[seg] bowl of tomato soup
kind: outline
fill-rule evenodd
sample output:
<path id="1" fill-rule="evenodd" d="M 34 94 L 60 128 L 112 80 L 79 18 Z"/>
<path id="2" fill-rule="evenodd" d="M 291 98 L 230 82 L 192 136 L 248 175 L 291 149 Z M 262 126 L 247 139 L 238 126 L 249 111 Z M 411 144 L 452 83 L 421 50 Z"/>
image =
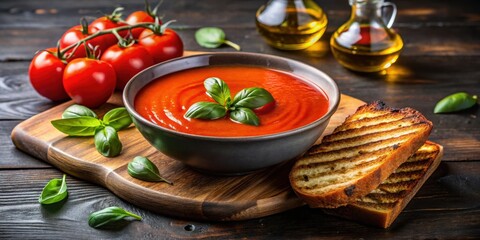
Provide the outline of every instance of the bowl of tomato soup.
<path id="1" fill-rule="evenodd" d="M 126 107 L 138 129 L 148 142 L 162 153 L 191 167 L 204 172 L 225 175 L 244 174 L 279 164 L 298 157 L 311 147 L 320 136 L 328 124 L 330 118 L 336 110 L 340 99 L 340 94 L 336 83 L 322 71 L 298 61 L 269 55 L 252 53 L 212 53 L 179 58 L 155 65 L 141 72 L 131 79 L 124 89 L 123 98 Z M 247 88 L 262 88 L 268 91 L 274 100 L 261 107 L 249 109 L 258 117 L 258 125 L 244 124 L 229 118 L 229 113 L 235 108 L 230 108 L 225 116 L 212 120 L 185 117 L 188 109 L 194 104 L 199 102 L 216 103 L 212 96 L 206 93 L 204 80 L 212 77 L 220 79 L 228 86 L 232 102 L 237 93 Z"/>

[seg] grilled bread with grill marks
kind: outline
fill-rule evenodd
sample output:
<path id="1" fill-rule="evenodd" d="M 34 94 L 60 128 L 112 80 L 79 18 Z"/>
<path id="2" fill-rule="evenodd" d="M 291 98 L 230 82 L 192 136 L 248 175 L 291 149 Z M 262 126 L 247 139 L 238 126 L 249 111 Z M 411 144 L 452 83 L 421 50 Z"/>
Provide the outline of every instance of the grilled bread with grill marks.
<path id="1" fill-rule="evenodd" d="M 324 209 L 326 213 L 335 215 L 360 222 L 366 224 L 386 228 L 390 226 L 400 213 L 438 166 L 441 160 L 443 153 L 443 147 L 435 143 L 427 141 L 419 150 L 397 169 L 381 184 L 374 190 L 367 195 L 346 206 L 335 209 Z"/>
<path id="2" fill-rule="evenodd" d="M 383 102 L 378 101 L 359 107 L 355 113 L 347 118 L 344 123 L 335 129 L 333 133 L 324 137 L 319 145 L 314 146 L 301 158 L 296 161 L 290 173 L 290 183 L 296 194 L 312 207 L 327 208 L 335 208 L 346 205 L 369 193 L 379 185 L 417 150 L 424 144 L 428 137 L 432 128 L 432 123 L 425 118 L 422 114 L 412 108 L 394 109 L 386 106 Z"/>

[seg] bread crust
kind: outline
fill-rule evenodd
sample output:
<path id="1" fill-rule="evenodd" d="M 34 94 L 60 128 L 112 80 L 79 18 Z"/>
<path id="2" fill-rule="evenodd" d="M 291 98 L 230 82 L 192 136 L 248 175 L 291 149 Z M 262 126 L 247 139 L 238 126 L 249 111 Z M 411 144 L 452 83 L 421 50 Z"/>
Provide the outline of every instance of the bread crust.
<path id="1" fill-rule="evenodd" d="M 328 192 L 320 194 L 313 194 L 298 185 L 298 174 L 297 170 L 302 161 L 302 158 L 298 159 L 292 169 L 289 176 L 292 187 L 296 194 L 306 202 L 310 207 L 317 208 L 335 208 L 346 205 L 354 201 L 358 198 L 366 195 L 376 188 L 386 179 L 403 163 L 425 143 L 432 129 L 432 123 L 425 118 L 422 114 L 415 110 L 410 108 L 396 109 L 388 107 L 382 102 L 377 101 L 360 107 L 357 112 L 347 118 L 343 124 L 337 127 L 331 135 L 325 137 L 320 145 L 312 147 L 310 151 L 315 151 L 322 148 L 323 141 L 327 140 L 333 135 L 344 130 L 345 125 L 360 119 L 359 116 L 371 114 L 382 114 L 400 112 L 412 119 L 415 123 L 420 125 L 419 131 L 402 144 L 393 147 L 389 155 L 383 158 L 383 163 L 372 171 L 364 175 L 351 184 L 344 187 L 340 187 Z"/>

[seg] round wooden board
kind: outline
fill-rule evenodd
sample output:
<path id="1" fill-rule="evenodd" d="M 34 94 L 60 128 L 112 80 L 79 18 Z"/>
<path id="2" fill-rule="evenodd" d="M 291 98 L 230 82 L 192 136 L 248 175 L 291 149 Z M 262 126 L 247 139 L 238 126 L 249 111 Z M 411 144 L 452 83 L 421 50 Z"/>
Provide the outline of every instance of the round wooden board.
<path id="1" fill-rule="evenodd" d="M 87 137 L 78 138 L 68 137 L 55 129 L 49 121 L 61 118 L 61 112 L 74 102 L 66 102 L 22 122 L 12 132 L 12 139 L 17 148 L 45 161 L 73 176 L 104 186 L 123 199 L 138 206 L 158 213 L 185 218 L 223 221 L 242 220 L 261 217 L 281 212 L 304 205 L 291 189 L 288 178 L 289 172 L 293 161 L 247 175 L 226 177 L 209 175 L 197 172 L 177 161 L 171 159 L 154 149 L 141 135 L 135 127 L 120 131 L 119 136 L 123 144 L 123 152 L 116 158 L 105 158 L 95 150 L 93 138 Z M 130 177 L 127 172 L 127 165 L 134 157 L 139 155 L 146 156 L 156 164 L 160 170 L 162 176 L 174 182 L 173 186 L 163 183 L 153 183 L 141 181 Z M 332 117 L 324 135 L 332 132 L 334 128 L 342 123 L 346 117 L 354 112 L 364 102 L 349 96 L 342 95 L 340 104 L 337 111 Z M 96 110 L 97 114 L 101 116 L 108 110 L 122 105 L 120 94 L 116 93 L 107 104 Z"/>

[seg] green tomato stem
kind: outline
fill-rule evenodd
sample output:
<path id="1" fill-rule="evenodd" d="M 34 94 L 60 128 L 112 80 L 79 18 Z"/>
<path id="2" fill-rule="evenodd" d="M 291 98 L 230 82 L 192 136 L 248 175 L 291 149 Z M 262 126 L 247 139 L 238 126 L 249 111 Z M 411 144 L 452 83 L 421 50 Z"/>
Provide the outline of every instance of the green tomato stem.
<path id="1" fill-rule="evenodd" d="M 239 51 L 241 50 L 241 47 L 239 45 L 228 40 L 226 40 L 225 39 L 224 44 L 226 44 L 230 46 L 236 50 Z"/>

